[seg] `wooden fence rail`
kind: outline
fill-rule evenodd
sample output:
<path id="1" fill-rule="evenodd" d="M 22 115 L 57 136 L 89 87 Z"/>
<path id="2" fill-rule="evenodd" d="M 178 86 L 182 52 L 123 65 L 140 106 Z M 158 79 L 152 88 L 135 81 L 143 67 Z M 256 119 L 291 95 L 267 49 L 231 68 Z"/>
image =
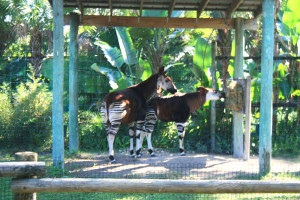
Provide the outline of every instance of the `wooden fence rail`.
<path id="1" fill-rule="evenodd" d="M 0 177 L 14 177 L 33 176 L 45 176 L 46 172 L 46 169 L 45 162 L 0 162 Z"/>
<path id="2" fill-rule="evenodd" d="M 92 192 L 119 193 L 208 193 L 265 193 L 300 193 L 300 182 L 298 181 L 288 182 L 248 180 L 177 180 L 155 179 L 110 179 L 88 178 L 44 178 L 42 179 L 22 179 L 12 181 L 12 192 L 19 193 L 45 193 Z"/>

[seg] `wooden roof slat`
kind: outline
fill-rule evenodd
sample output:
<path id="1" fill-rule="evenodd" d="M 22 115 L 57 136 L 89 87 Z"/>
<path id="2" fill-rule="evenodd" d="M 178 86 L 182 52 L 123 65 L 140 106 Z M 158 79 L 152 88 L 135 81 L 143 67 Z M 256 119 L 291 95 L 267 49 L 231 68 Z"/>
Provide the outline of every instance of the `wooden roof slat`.
<path id="1" fill-rule="evenodd" d="M 77 4 L 81 13 L 81 15 L 84 15 L 84 9 L 82 5 L 82 1 L 80 0 L 76 0 L 77 2 Z"/>
<path id="2" fill-rule="evenodd" d="M 199 5 L 199 9 L 197 11 L 197 17 L 198 19 L 203 11 L 204 11 L 208 4 L 210 0 L 202 0 L 201 4 Z"/>
<path id="3" fill-rule="evenodd" d="M 112 4 L 112 0 L 108 0 L 110 12 L 110 16 L 112 16 L 113 10 Z"/>
<path id="4" fill-rule="evenodd" d="M 230 18 L 233 12 L 235 12 L 237 10 L 241 3 L 243 3 L 244 0 L 234 0 L 233 2 L 227 10 L 226 13 L 226 18 Z"/>
<path id="5" fill-rule="evenodd" d="M 143 4 L 143 0 L 141 0 L 140 5 L 140 11 L 139 16 L 142 16 Z"/>
<path id="6" fill-rule="evenodd" d="M 176 0 L 172 0 L 168 11 L 168 17 L 171 17 L 172 12 L 173 12 L 176 2 Z"/>

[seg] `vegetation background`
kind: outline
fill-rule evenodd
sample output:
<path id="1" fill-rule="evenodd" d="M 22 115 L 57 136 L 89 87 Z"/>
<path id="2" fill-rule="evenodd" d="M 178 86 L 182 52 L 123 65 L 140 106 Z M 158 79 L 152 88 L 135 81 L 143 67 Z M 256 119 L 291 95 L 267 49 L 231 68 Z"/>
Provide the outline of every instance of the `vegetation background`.
<path id="1" fill-rule="evenodd" d="M 106 134 L 101 119 L 99 108 L 99 104 L 106 94 L 111 91 L 124 88 L 142 81 L 157 71 L 159 66 L 166 66 L 167 74 L 171 76 L 177 87 L 182 92 L 193 92 L 197 86 L 211 87 L 210 69 L 211 65 L 211 41 L 217 41 L 217 54 L 221 57 L 235 55 L 234 42 L 234 30 L 188 29 L 160 29 L 138 28 L 79 27 L 79 117 L 80 151 L 107 151 Z M 52 10 L 47 0 L 8 0 L 0 2 L 0 143 L 0 153 L 4 154 L 19 151 L 51 152 L 51 106 L 52 100 L 53 32 Z M 299 156 L 300 134 L 299 128 L 300 118 L 299 96 L 300 60 L 288 58 L 300 56 L 300 3 L 296 0 L 282 0 L 276 2 L 275 35 L 275 56 L 283 57 L 274 61 L 273 92 L 273 99 L 275 104 L 273 116 L 273 155 L 278 156 L 288 155 Z M 244 61 L 244 74 L 252 77 L 251 89 L 252 93 L 251 100 L 254 105 L 259 105 L 260 97 L 260 89 L 261 67 L 259 57 L 261 53 L 261 19 L 258 20 L 259 28 L 255 31 L 245 30 L 245 49 L 244 56 L 253 57 Z M 192 115 L 188 123 L 185 140 L 185 147 L 188 151 L 205 152 L 210 152 L 210 107 L 208 103 Z M 217 102 L 216 147 L 215 153 L 226 154 L 232 154 L 232 112 L 224 107 L 221 101 Z M 171 151 L 178 148 L 178 139 L 176 127 L 173 123 L 158 122 L 152 138 L 154 147 L 167 149 Z M 68 57 L 69 27 L 65 26 L 65 55 L 64 66 L 65 70 L 64 89 L 65 129 L 65 145 L 68 149 Z M 234 59 L 218 59 L 217 66 L 218 89 L 222 90 L 223 84 L 222 80 L 227 80 L 233 77 Z M 251 143 L 251 154 L 258 154 L 258 131 L 260 111 L 259 106 L 254 106 L 252 112 Z M 129 147 L 129 137 L 127 128 L 122 126 L 115 141 L 115 149 L 125 149 Z M 143 12 L 143 16 L 167 16 L 167 12 L 155 11 Z M 173 17 L 197 16 L 195 12 L 173 12 Z M 108 10 L 94 9 L 86 10 L 86 14 L 108 14 Z M 134 11 L 115 10 L 119 15 L 136 16 Z M 204 12 L 205 17 L 216 17 L 223 14 L 218 12 Z M 64 13 L 79 12 L 78 10 L 65 9 Z M 240 17 L 251 17 L 250 13 L 242 13 Z"/>

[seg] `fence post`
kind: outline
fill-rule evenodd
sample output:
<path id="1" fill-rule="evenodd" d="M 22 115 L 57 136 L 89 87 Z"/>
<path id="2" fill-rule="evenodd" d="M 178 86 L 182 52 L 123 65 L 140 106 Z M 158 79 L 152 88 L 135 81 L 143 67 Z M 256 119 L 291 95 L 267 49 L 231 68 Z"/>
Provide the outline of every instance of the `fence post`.
<path id="1" fill-rule="evenodd" d="M 214 153 L 215 151 L 215 144 L 216 126 L 216 102 L 214 101 L 210 101 L 211 103 L 211 140 L 211 152 Z M 212 44 L 212 57 L 211 74 L 212 77 L 211 86 L 214 90 L 215 89 L 217 88 L 216 71 L 216 41 L 213 41 Z"/>
<path id="2" fill-rule="evenodd" d="M 38 160 L 38 154 L 33 152 L 18 152 L 16 153 L 15 154 L 15 160 L 18 161 L 30 161 L 37 162 Z M 15 193 L 14 195 L 14 199 L 17 200 L 36 200 L 36 193 Z M 16 177 L 16 179 L 33 178 L 37 177 L 35 176 L 18 176 L 20 177 Z"/>

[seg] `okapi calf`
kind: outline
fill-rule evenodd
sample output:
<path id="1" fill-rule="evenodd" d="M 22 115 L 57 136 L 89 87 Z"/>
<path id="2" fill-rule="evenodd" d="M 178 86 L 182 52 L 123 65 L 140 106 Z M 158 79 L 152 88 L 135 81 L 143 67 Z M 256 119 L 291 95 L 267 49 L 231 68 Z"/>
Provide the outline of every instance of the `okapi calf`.
<path id="1" fill-rule="evenodd" d="M 158 119 L 165 122 L 174 122 L 177 124 L 177 128 L 179 139 L 179 147 L 181 155 L 185 155 L 183 139 L 184 139 L 185 133 L 186 122 L 187 122 L 192 112 L 196 111 L 199 108 L 208 100 L 218 100 L 223 97 L 225 97 L 223 93 L 213 89 L 202 87 L 198 87 L 197 92 L 189 93 L 178 93 L 170 96 L 156 97 L 152 98 L 148 103 L 148 109 L 146 115 L 146 123 L 145 127 L 149 153 L 154 156 L 153 150 L 151 142 L 151 133 L 153 132 L 154 126 L 157 120 Z M 144 134 L 140 137 L 139 149 L 141 149 L 143 140 Z"/>
<path id="2" fill-rule="evenodd" d="M 109 156 L 110 162 L 115 162 L 113 147 L 114 140 L 117 133 L 119 129 L 120 125 L 129 125 L 130 145 L 130 153 L 133 157 L 133 148 L 134 126 L 134 122 L 136 122 L 136 135 L 137 143 L 139 143 L 140 133 L 143 129 L 145 123 L 146 105 L 146 101 L 153 95 L 162 89 L 167 91 L 173 94 L 173 93 L 177 92 L 176 86 L 175 86 L 170 77 L 166 76 L 163 66 L 157 74 L 153 75 L 146 80 L 136 85 L 127 88 L 122 90 L 116 91 L 110 93 L 105 97 L 101 106 L 101 112 L 102 120 L 105 126 L 107 133 L 107 137 L 109 149 Z M 137 150 L 137 156 L 139 153 Z"/>

